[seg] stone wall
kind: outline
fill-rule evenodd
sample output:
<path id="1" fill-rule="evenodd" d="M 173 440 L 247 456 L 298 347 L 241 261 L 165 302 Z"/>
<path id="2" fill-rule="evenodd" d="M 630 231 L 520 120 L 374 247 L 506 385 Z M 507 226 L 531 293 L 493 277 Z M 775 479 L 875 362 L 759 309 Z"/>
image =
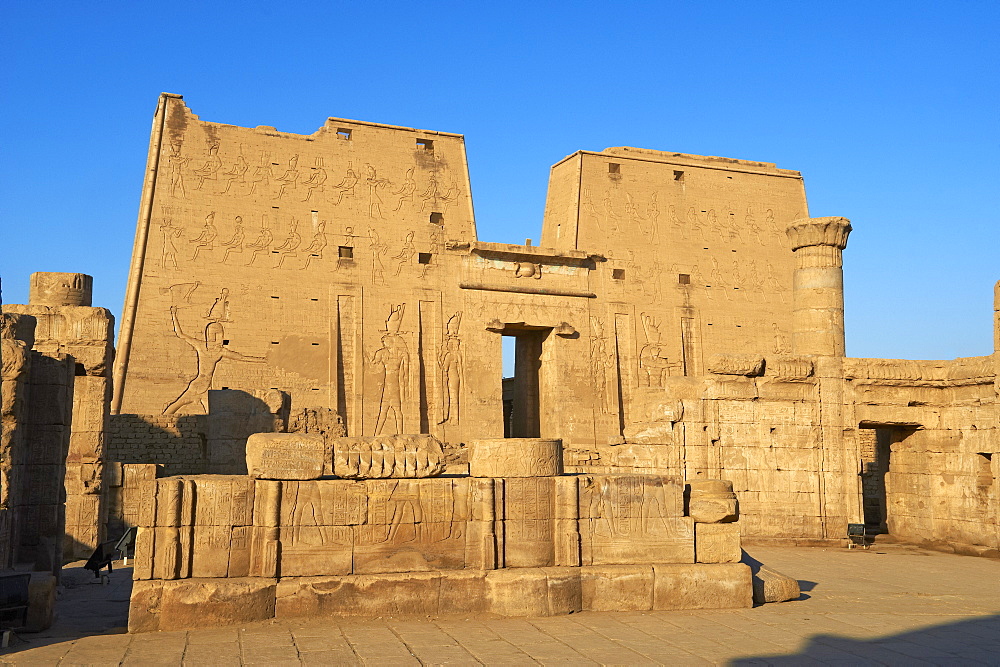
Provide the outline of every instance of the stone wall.
<path id="1" fill-rule="evenodd" d="M 195 474 L 206 472 L 209 468 L 208 442 L 207 437 L 208 423 L 206 415 L 151 415 L 119 414 L 111 416 L 107 452 L 107 461 L 123 464 L 157 464 L 161 466 L 164 475 Z"/>

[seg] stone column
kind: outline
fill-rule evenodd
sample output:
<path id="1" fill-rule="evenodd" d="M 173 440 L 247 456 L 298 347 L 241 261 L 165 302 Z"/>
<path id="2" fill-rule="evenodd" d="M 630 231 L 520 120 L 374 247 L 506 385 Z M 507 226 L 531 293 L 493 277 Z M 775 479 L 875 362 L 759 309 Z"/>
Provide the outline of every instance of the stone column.
<path id="1" fill-rule="evenodd" d="M 793 323 L 792 346 L 793 354 L 844 357 L 845 350 L 842 254 L 852 227 L 847 219 L 841 217 L 804 218 L 792 222 L 786 232 L 791 242 L 795 258 L 795 269 L 793 283 Z"/>
<path id="2" fill-rule="evenodd" d="M 110 379 L 113 356 L 113 317 L 107 309 L 92 307 L 92 278 L 86 274 L 41 272 L 30 275 L 29 305 L 10 305 L 7 310 L 32 316 L 37 321 L 33 348 L 36 353 L 52 358 L 69 355 L 73 359 L 74 390 L 72 396 L 71 441 L 60 462 L 65 478 L 59 485 L 65 484 L 65 554 L 67 558 L 87 558 L 105 537 L 106 507 L 102 482 L 105 440 L 109 429 L 108 421 L 111 392 Z"/>

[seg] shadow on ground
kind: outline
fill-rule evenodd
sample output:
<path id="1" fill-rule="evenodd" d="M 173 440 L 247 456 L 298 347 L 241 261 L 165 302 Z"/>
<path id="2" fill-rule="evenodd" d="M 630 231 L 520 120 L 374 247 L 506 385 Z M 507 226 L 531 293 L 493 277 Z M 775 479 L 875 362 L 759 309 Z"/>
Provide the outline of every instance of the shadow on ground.
<path id="1" fill-rule="evenodd" d="M 968 664 L 1000 664 L 1000 614 L 924 628 L 874 639 L 861 640 L 831 635 L 818 635 L 811 637 L 804 649 L 793 654 L 776 654 L 741 658 L 730 662 L 734 666 L 757 665 L 796 665 L 808 663 L 836 661 L 841 664 L 888 664 L 892 665 L 926 663 L 947 665 Z"/>
<path id="2" fill-rule="evenodd" d="M 68 564 L 63 568 L 55 606 L 55 621 L 49 629 L 38 633 L 18 633 L 8 649 L 0 650 L 0 655 L 27 650 L 96 635 L 127 633 L 129 602 L 132 586 L 132 567 L 114 567 L 105 584 L 90 571 L 83 568 L 85 560 Z"/>

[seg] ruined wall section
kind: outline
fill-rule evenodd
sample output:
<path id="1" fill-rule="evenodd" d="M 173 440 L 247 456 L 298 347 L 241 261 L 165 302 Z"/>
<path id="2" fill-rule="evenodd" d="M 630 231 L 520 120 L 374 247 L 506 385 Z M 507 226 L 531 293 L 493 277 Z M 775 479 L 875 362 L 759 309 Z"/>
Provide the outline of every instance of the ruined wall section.
<path id="1" fill-rule="evenodd" d="M 463 139 L 456 135 L 332 118 L 312 136 L 283 133 L 269 127 L 245 128 L 200 121 L 177 96 L 163 95 L 157 112 L 131 278 L 124 311 L 116 400 L 118 413 L 172 416 L 205 414 L 209 389 L 278 390 L 288 393 L 294 407 L 318 406 L 337 409 L 350 433 L 426 432 L 442 421 L 442 361 L 425 348 L 441 348 L 461 336 L 461 305 L 443 305 L 442 291 L 457 292 L 453 277 L 461 256 L 476 239 Z"/>
<path id="2" fill-rule="evenodd" d="M 1000 414 L 996 398 L 996 373 L 993 355 L 942 361 L 922 361 L 875 359 L 845 359 L 854 423 L 870 429 L 883 429 L 890 434 L 888 469 L 884 478 L 888 532 L 901 539 L 947 545 L 969 554 L 1000 548 L 1000 435 Z"/>

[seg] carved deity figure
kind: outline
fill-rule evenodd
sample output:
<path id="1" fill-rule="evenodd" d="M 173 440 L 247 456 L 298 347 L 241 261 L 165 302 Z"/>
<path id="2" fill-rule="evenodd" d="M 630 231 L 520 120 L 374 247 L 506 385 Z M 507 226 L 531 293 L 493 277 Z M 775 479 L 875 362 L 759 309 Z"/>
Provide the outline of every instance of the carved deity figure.
<path id="1" fill-rule="evenodd" d="M 456 423 L 460 422 L 460 396 L 464 363 L 459 332 L 462 316 L 462 312 L 458 311 L 447 322 L 445 336 L 438 362 L 442 377 L 443 399 L 442 416 L 438 423 L 443 424 L 452 420 Z"/>
<path id="2" fill-rule="evenodd" d="M 365 164 L 366 180 L 369 190 L 369 216 L 372 217 L 384 218 L 381 210 L 382 200 L 378 192 L 380 188 L 383 188 L 391 184 L 388 180 L 383 178 L 378 178 L 376 170 L 371 164 Z"/>
<path id="3" fill-rule="evenodd" d="M 224 173 L 226 180 L 226 185 L 221 194 L 227 194 L 235 183 L 245 184 L 245 176 L 250 167 L 241 153 L 229 171 Z"/>
<path id="4" fill-rule="evenodd" d="M 324 250 L 328 244 L 328 242 L 325 231 L 326 227 L 325 221 L 318 224 L 314 235 L 310 243 L 304 250 L 306 257 L 306 261 L 303 268 L 307 268 L 313 258 L 322 259 Z"/>
<path id="5" fill-rule="evenodd" d="M 387 251 L 387 245 L 381 242 L 379 235 L 374 229 L 369 229 L 369 234 L 370 242 L 369 246 L 372 252 L 372 280 L 373 284 L 385 284 L 384 273 L 384 265 L 382 259 Z"/>
<path id="6" fill-rule="evenodd" d="M 296 219 L 292 218 L 290 223 L 289 234 L 281 245 L 274 248 L 274 251 L 280 254 L 280 258 L 275 268 L 280 268 L 288 256 L 297 256 L 296 250 L 301 244 L 301 236 L 297 231 L 297 227 L 298 223 Z"/>
<path id="7" fill-rule="evenodd" d="M 196 337 L 186 334 L 181 328 L 177 315 L 177 306 L 171 306 L 171 319 L 174 333 L 179 338 L 189 344 L 196 353 L 197 361 L 197 371 L 181 394 L 164 409 L 164 415 L 172 415 L 188 405 L 197 404 L 207 413 L 207 391 L 211 388 L 217 365 L 224 359 L 257 363 L 264 363 L 266 358 L 246 355 L 230 350 L 225 346 L 223 325 L 216 321 L 209 322 L 205 327 L 203 337 Z"/>
<path id="8" fill-rule="evenodd" d="M 193 173 L 198 177 L 199 181 L 195 189 L 201 190 L 206 180 L 216 180 L 218 172 L 222 166 L 222 161 L 218 154 L 219 146 L 217 143 L 210 146 L 208 150 L 208 155 L 201 167 L 193 170 Z"/>
<path id="9" fill-rule="evenodd" d="M 409 380 L 409 370 L 410 358 L 405 340 L 398 334 L 406 304 L 401 304 L 392 308 L 386 324 L 386 332 L 381 339 L 382 346 L 373 354 L 371 362 L 380 376 L 379 387 L 379 408 L 374 435 L 382 435 L 387 421 L 391 414 L 396 434 L 403 433 L 403 415 L 402 402 L 406 399 Z"/>
<path id="10" fill-rule="evenodd" d="M 241 216 L 236 216 L 235 221 L 235 228 L 233 236 L 228 240 L 220 244 L 227 249 L 219 263 L 224 263 L 231 254 L 241 254 L 244 248 L 243 245 L 245 238 L 245 233 Z"/>
<path id="11" fill-rule="evenodd" d="M 178 196 L 178 190 L 180 197 L 186 197 L 186 192 L 184 184 L 184 170 L 190 159 L 181 155 L 182 146 L 179 142 L 171 145 L 171 152 L 167 159 L 170 171 L 169 176 L 169 191 L 172 196 Z"/>
<path id="12" fill-rule="evenodd" d="M 269 252 L 271 244 L 273 241 L 273 234 L 269 228 L 266 216 L 262 216 L 261 228 L 257 238 L 252 244 L 248 244 L 246 248 L 252 250 L 251 259 L 247 262 L 247 266 L 252 265 L 257 256 L 260 254 Z"/>
<path id="13" fill-rule="evenodd" d="M 306 197 L 301 201 L 305 202 L 310 200 L 315 191 L 323 192 L 323 185 L 326 181 L 328 177 L 323 165 L 323 159 L 320 157 L 316 157 L 316 166 L 312 168 L 308 179 L 303 182 L 303 186 L 307 188 Z"/>
<path id="14" fill-rule="evenodd" d="M 287 191 L 295 190 L 299 176 L 299 172 L 297 168 L 298 159 L 298 155 L 293 155 L 288 162 L 288 167 L 282 175 L 273 179 L 281 184 L 278 189 L 275 198 L 280 199 Z"/>
<path id="15" fill-rule="evenodd" d="M 198 256 L 202 248 L 210 250 L 214 247 L 214 242 L 218 235 L 218 230 L 214 224 L 215 212 L 210 212 L 205 219 L 205 224 L 203 225 L 201 234 L 197 237 L 188 241 L 196 244 L 191 260 L 194 261 Z"/>
<path id="16" fill-rule="evenodd" d="M 660 323 L 649 315 L 642 313 L 641 317 L 644 330 L 648 341 L 641 349 L 639 355 L 640 385 L 650 387 L 662 387 L 665 383 L 665 379 L 669 374 L 669 361 L 666 351 L 666 346 L 661 343 Z"/>
<path id="17" fill-rule="evenodd" d="M 339 205 L 345 196 L 349 195 L 353 196 L 355 191 L 355 187 L 359 180 L 358 174 L 354 171 L 351 163 L 349 163 L 347 171 L 340 183 L 332 188 L 338 192 L 336 199 L 332 204 Z"/>
<path id="18" fill-rule="evenodd" d="M 392 257 L 397 263 L 394 275 L 399 276 L 404 265 L 411 262 L 416 251 L 413 241 L 414 236 L 414 232 L 410 230 L 407 234 L 402 248 L 398 254 Z"/>
<path id="19" fill-rule="evenodd" d="M 405 202 L 412 202 L 416 187 L 416 183 L 413 178 L 414 168 L 410 167 L 406 172 L 404 182 L 400 188 L 391 194 L 398 197 L 397 204 L 393 211 L 399 211 Z"/>

